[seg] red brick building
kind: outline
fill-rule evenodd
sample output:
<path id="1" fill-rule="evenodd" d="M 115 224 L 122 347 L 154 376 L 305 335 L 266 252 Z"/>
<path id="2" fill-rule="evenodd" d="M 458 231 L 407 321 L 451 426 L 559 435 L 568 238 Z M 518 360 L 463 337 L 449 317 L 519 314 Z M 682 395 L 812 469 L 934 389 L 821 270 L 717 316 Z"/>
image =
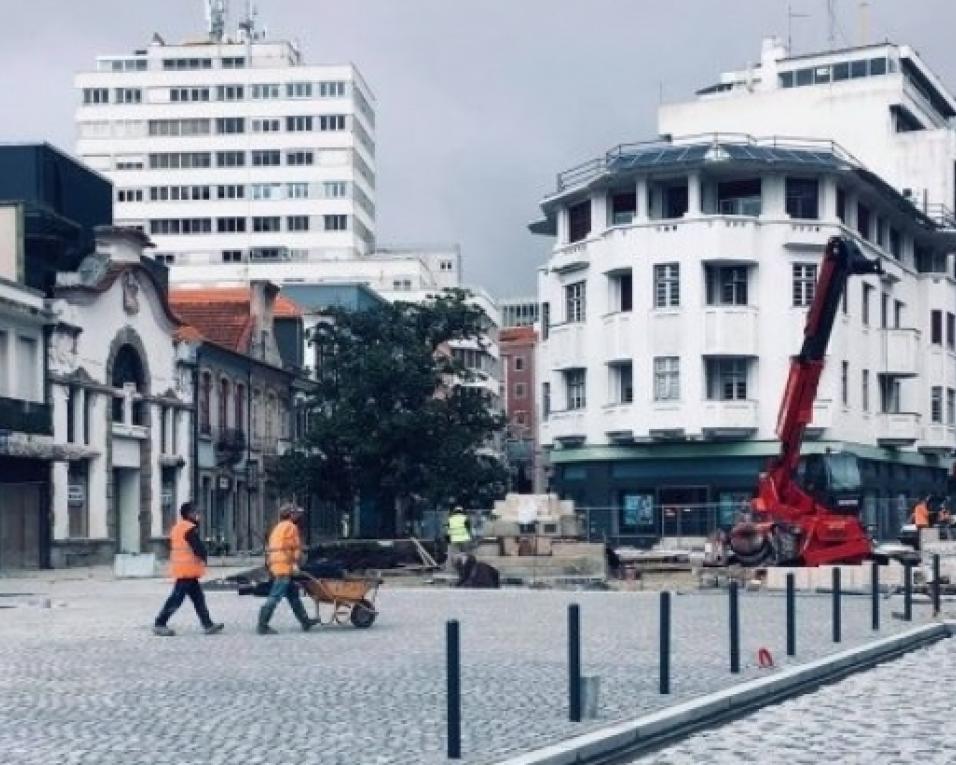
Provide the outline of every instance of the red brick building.
<path id="1" fill-rule="evenodd" d="M 499 340 L 502 369 L 503 394 L 508 423 L 506 429 L 506 451 L 512 474 L 512 490 L 526 493 L 534 491 L 536 460 L 535 359 L 537 336 L 533 327 L 523 326 L 500 329 Z"/>

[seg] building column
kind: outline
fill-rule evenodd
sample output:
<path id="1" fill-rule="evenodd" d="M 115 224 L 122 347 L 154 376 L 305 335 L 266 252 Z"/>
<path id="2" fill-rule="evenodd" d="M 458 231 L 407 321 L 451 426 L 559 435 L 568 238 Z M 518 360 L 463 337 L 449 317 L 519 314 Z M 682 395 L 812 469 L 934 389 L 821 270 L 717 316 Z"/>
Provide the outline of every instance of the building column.
<path id="1" fill-rule="evenodd" d="M 14 398 L 16 390 L 14 372 L 16 368 L 15 358 L 14 354 L 16 349 L 15 340 L 16 333 L 11 326 L 7 331 L 0 333 L 0 359 L 8 360 L 0 369 L 0 396 Z"/>
<path id="2" fill-rule="evenodd" d="M 635 223 L 646 223 L 649 218 L 649 193 L 648 180 L 646 176 L 642 176 L 637 179 L 636 184 L 636 200 Z"/>
<path id="3" fill-rule="evenodd" d="M 591 231 L 592 236 L 605 232 L 608 227 L 608 215 L 607 192 L 604 190 L 599 190 L 590 196 L 592 210 Z"/>
<path id="4" fill-rule="evenodd" d="M 836 224 L 840 223 L 836 210 L 837 190 L 837 186 L 836 179 L 831 176 L 826 176 L 821 179 L 819 188 L 818 211 L 820 220 L 824 222 Z"/>
<path id="5" fill-rule="evenodd" d="M 701 176 L 699 172 L 688 173 L 687 179 L 688 191 L 688 209 L 684 217 L 695 217 L 700 216 L 702 211 L 701 200 Z"/>
<path id="6" fill-rule="evenodd" d="M 68 473 L 69 463 L 65 461 L 51 462 L 51 485 L 50 508 L 53 516 L 52 529 L 52 537 L 54 541 L 64 540 L 69 537 L 68 494 Z"/>
<path id="7" fill-rule="evenodd" d="M 108 494 L 107 453 L 109 448 L 112 411 L 112 396 L 90 392 L 90 447 L 100 454 L 88 461 L 88 492 L 89 534 L 90 538 L 109 539 L 109 509 L 111 498 Z"/>
<path id="8" fill-rule="evenodd" d="M 786 201 L 785 180 L 784 176 L 774 174 L 764 176 L 761 185 L 761 217 L 780 220 L 788 217 L 786 211 Z"/>

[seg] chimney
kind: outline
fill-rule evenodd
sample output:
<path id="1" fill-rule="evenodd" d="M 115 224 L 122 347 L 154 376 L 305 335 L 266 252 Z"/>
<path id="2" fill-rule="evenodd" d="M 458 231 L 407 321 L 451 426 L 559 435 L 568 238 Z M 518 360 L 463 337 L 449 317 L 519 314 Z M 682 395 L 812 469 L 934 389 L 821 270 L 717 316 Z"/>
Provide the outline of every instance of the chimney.
<path id="1" fill-rule="evenodd" d="M 250 284 L 250 311 L 253 321 L 253 334 L 250 351 L 260 358 L 265 358 L 267 354 L 268 344 L 267 338 L 271 338 L 273 334 L 275 301 L 279 293 L 279 288 L 271 282 L 266 280 L 252 280 Z M 258 349 L 257 353 L 254 349 Z"/>

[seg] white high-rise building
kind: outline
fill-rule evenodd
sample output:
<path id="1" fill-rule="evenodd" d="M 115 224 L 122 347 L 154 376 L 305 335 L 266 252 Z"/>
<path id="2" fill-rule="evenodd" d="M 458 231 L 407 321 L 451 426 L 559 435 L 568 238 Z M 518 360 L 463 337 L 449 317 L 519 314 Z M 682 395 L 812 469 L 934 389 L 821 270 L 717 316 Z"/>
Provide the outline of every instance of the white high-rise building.
<path id="1" fill-rule="evenodd" d="M 851 237 L 886 273 L 851 278 L 836 321 L 806 443 L 802 481 L 829 503 L 861 504 L 864 521 L 885 536 L 894 536 L 916 494 L 947 494 L 956 439 L 956 236 L 948 203 L 954 192 L 954 98 L 910 48 L 886 44 L 789 59 L 777 45 L 767 45 L 759 68 L 726 75 L 691 101 L 660 108 L 660 140 L 614 147 L 603 156 L 559 174 L 557 187 L 542 200 L 543 217 L 531 230 L 555 237 L 554 251 L 538 277 L 542 306 L 538 366 L 541 445 L 551 454 L 553 488 L 589 508 L 592 527 L 622 538 L 651 539 L 662 534 L 698 534 L 729 524 L 755 487 L 757 474 L 780 448 L 774 429 L 791 355 L 798 351 L 825 244 L 833 236 Z"/>
<path id="2" fill-rule="evenodd" d="M 115 224 L 142 229 L 156 243 L 155 257 L 172 267 L 172 280 L 180 281 L 181 269 L 219 267 L 226 278 L 273 279 L 276 263 L 290 265 L 298 278 L 309 278 L 311 263 L 360 257 L 375 249 L 375 116 L 373 95 L 354 64 L 308 66 L 293 42 L 264 40 L 247 19 L 234 39 L 224 35 L 221 3 L 213 3 L 209 37 L 198 41 L 172 45 L 155 36 L 148 46 L 129 54 L 97 57 L 95 71 L 79 73 L 74 80 L 80 101 L 76 112 L 78 156 L 113 182 L 115 189 Z"/>

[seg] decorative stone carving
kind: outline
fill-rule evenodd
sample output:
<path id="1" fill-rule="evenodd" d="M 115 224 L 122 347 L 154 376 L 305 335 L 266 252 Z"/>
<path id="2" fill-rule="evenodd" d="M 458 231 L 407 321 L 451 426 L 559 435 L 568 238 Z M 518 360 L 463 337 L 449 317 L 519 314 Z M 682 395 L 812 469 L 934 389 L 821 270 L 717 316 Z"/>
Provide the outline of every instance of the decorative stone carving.
<path id="1" fill-rule="evenodd" d="M 129 315 L 136 315 L 139 311 L 139 304 L 138 293 L 140 288 L 136 279 L 132 272 L 128 271 L 124 273 L 122 282 L 123 302 L 124 311 Z"/>

